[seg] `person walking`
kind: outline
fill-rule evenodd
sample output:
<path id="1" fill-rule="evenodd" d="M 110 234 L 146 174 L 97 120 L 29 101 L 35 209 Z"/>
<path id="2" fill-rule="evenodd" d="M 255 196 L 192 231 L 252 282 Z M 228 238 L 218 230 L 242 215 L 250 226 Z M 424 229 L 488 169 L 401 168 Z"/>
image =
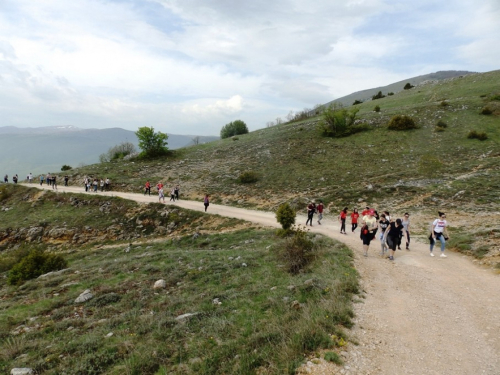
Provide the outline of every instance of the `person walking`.
<path id="1" fill-rule="evenodd" d="M 364 256 L 367 257 L 370 244 L 373 239 L 376 235 L 377 229 L 378 231 L 377 221 L 374 215 L 375 213 L 373 209 L 368 209 L 367 215 L 363 216 L 362 221 L 363 226 L 362 226 L 360 238 L 362 239 L 363 243 Z"/>
<path id="2" fill-rule="evenodd" d="M 410 250 L 409 246 L 410 244 L 410 224 L 409 213 L 405 213 L 404 216 L 404 218 L 402 220 L 402 225 L 403 225 L 405 229 L 405 233 L 404 237 L 406 241 L 406 250 Z"/>
<path id="3" fill-rule="evenodd" d="M 8 176 L 7 173 L 4 177 L 4 183 L 8 183 Z"/>
<path id="4" fill-rule="evenodd" d="M 342 234 L 346 234 L 345 229 L 345 224 L 347 216 L 347 212 L 348 208 L 346 207 L 340 212 L 339 216 L 339 220 L 341 223 L 340 233 Z"/>
<path id="5" fill-rule="evenodd" d="M 171 191 L 170 192 L 170 201 L 174 201 L 175 203 L 175 187 L 172 187 Z"/>
<path id="6" fill-rule="evenodd" d="M 94 178 L 93 183 L 93 188 L 94 192 L 97 192 L 98 190 L 98 182 L 97 178 Z"/>
<path id="7" fill-rule="evenodd" d="M 390 222 L 387 218 L 385 213 L 381 215 L 380 219 L 378 222 L 378 226 L 380 231 L 381 249 L 381 256 L 384 256 L 387 251 L 388 251 L 388 247 L 386 241 L 386 230 L 390 224 Z"/>
<path id="8" fill-rule="evenodd" d="M 174 189 L 175 195 L 175 199 L 178 200 L 179 200 L 179 193 L 180 189 L 179 185 L 176 185 Z"/>
<path id="9" fill-rule="evenodd" d="M 13 175 L 13 180 L 14 184 L 17 184 L 18 182 L 18 177 L 17 173 L 14 177 Z"/>
<path id="10" fill-rule="evenodd" d="M 51 185 L 52 183 L 52 188 L 53 190 L 57 190 L 57 186 L 56 177 L 57 177 L 55 174 L 53 177 L 52 175 Z"/>
<path id="11" fill-rule="evenodd" d="M 65 175 L 64 178 L 64 183 L 65 181 L 64 186 L 68 186 L 69 176 Z"/>
<path id="12" fill-rule="evenodd" d="M 313 217 L 316 210 L 316 206 L 314 201 L 311 201 L 307 207 L 307 216 L 306 227 L 308 222 L 309 224 L 310 222 L 310 226 L 314 226 L 312 224 Z"/>
<path id="13" fill-rule="evenodd" d="M 353 212 L 351 215 L 351 221 L 352 231 L 353 233 L 358 226 L 358 219 L 360 215 L 359 214 L 357 208 L 355 208 L 354 207 Z"/>
<path id="14" fill-rule="evenodd" d="M 151 193 L 151 185 L 149 181 L 148 180 L 145 184 L 144 196 L 145 195 L 146 195 L 147 192 L 150 197 Z"/>
<path id="15" fill-rule="evenodd" d="M 102 193 L 104 190 L 105 183 L 103 179 L 101 177 L 100 182 L 100 187 Z"/>
<path id="16" fill-rule="evenodd" d="M 402 224 L 402 220 L 398 218 L 395 222 L 392 220 L 386 229 L 385 233 L 386 245 L 390 249 L 390 253 L 389 260 L 393 261 L 396 248 L 399 239 L 404 233 L 404 227 Z"/>
<path id="17" fill-rule="evenodd" d="M 28 176 L 29 183 L 32 183 L 33 177 L 32 173 L 30 172 Z"/>
<path id="18" fill-rule="evenodd" d="M 317 221 L 319 225 L 321 225 L 321 221 L 323 217 L 324 206 L 322 200 L 319 200 L 319 202 L 316 208 L 318 213 L 318 221 Z"/>
<path id="19" fill-rule="evenodd" d="M 444 254 L 446 241 L 450 239 L 447 228 L 448 224 L 446 220 L 446 214 L 442 212 L 438 212 L 438 218 L 433 221 L 432 226 L 431 232 L 430 255 L 434 258 L 433 249 L 435 244 L 438 239 L 441 243 L 441 257 L 445 258 L 448 257 Z"/>
<path id="20" fill-rule="evenodd" d="M 110 179 L 106 177 L 105 182 L 105 190 L 108 191 L 110 190 Z"/>
<path id="21" fill-rule="evenodd" d="M 163 188 L 160 188 L 158 191 L 159 198 L 159 202 L 161 202 L 163 199 L 163 203 L 165 203 L 165 200 Z"/>
<path id="22" fill-rule="evenodd" d="M 207 209 L 209 205 L 209 196 L 207 193 L 204 198 L 204 202 L 205 212 L 207 212 Z"/>

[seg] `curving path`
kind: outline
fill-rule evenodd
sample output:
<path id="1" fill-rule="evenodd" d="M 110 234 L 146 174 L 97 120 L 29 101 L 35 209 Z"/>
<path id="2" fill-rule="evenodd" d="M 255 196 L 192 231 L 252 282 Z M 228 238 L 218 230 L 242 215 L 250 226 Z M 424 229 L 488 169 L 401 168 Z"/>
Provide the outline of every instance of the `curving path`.
<path id="1" fill-rule="evenodd" d="M 316 225 L 310 229 L 345 243 L 354 251 L 356 267 L 360 273 L 362 286 L 365 293 L 363 303 L 355 303 L 356 323 L 352 333 L 359 345 L 352 345 L 342 354 L 345 363 L 343 367 L 334 366 L 322 360 L 311 362 L 301 369 L 301 373 L 320 374 L 377 374 L 392 375 L 407 374 L 446 375 L 479 374 L 500 375 L 500 276 L 491 271 L 474 265 L 469 258 L 456 253 L 447 252 L 449 258 L 429 257 L 427 244 L 412 243 L 412 251 L 397 251 L 394 263 L 379 257 L 379 241 L 374 241 L 368 258 L 361 257 L 362 249 L 358 234 L 341 235 L 336 221 L 326 218 L 321 226 Z M 211 204 L 207 213 L 241 219 L 271 227 L 279 227 L 273 213 Z M 157 196 L 144 196 L 140 194 L 116 192 L 90 193 L 91 194 L 117 196 L 139 202 L 157 202 Z M 201 198 L 199 202 L 181 200 L 172 204 L 183 208 L 204 211 L 203 203 Z M 59 192 L 85 193 L 81 187 L 59 187 Z M 305 223 L 306 217 L 298 215 L 297 223 Z M 40 188 L 37 183 L 29 186 Z"/>

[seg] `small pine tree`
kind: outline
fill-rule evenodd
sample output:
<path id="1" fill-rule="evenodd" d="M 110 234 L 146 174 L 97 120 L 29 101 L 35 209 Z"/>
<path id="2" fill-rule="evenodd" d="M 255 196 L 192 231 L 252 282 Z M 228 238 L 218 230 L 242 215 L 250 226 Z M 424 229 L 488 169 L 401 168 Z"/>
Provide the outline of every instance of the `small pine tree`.
<path id="1" fill-rule="evenodd" d="M 276 218 L 277 220 L 281 225 L 284 230 L 289 230 L 295 223 L 296 216 L 296 212 L 288 203 L 284 203 L 279 206 L 277 211 L 276 212 Z"/>

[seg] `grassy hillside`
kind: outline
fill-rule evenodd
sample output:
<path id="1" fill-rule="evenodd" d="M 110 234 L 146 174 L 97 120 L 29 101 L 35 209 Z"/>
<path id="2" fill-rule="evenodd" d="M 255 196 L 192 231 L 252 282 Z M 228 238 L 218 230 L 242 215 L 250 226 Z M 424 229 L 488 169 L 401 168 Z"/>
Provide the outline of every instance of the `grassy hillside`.
<path id="1" fill-rule="evenodd" d="M 419 86 L 385 98 L 360 104 L 358 116 L 361 122 L 372 125 L 372 131 L 337 139 L 321 137 L 317 129 L 320 116 L 299 123 L 285 124 L 256 131 L 249 134 L 176 151 L 175 157 L 148 161 L 140 161 L 95 165 L 80 169 L 73 174 L 73 183 L 80 183 L 85 174 L 111 177 L 117 190 L 140 191 L 146 179 L 156 182 L 160 179 L 169 184 L 180 183 L 184 197 L 197 198 L 208 192 L 218 202 L 274 209 L 282 201 L 297 198 L 322 198 L 335 209 L 368 203 L 387 207 L 428 208 L 433 210 L 442 206 L 467 208 L 480 206 L 486 210 L 498 210 L 497 190 L 500 179 L 498 165 L 500 153 L 500 71 L 493 71 Z M 405 114 L 415 119 L 420 129 L 403 132 L 388 131 L 385 126 L 395 114 Z M 254 171 L 260 179 L 254 184 L 240 184 L 237 179 L 243 171 Z M 488 139 L 484 141 L 466 138 L 471 130 L 487 133 Z M 487 105 L 495 112 L 491 115 L 480 115 L 481 109 Z M 448 124 L 444 131 L 436 132 L 436 125 L 440 120 Z M 415 195 L 424 197 L 420 202 L 413 201 Z M 372 111 L 376 105 L 380 106 L 381 112 Z"/>

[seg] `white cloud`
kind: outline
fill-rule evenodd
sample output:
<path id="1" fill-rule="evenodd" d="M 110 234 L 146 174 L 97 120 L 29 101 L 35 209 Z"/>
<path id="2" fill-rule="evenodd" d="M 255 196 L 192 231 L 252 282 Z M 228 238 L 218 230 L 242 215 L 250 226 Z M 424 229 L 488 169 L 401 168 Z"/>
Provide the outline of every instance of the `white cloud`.
<path id="1" fill-rule="evenodd" d="M 0 109 L 4 125 L 35 126 L 70 124 L 83 127 L 105 127 L 118 126 L 133 129 L 146 124 L 170 133 L 217 134 L 225 123 L 241 117 L 253 130 L 291 110 L 298 110 L 364 89 L 443 69 L 464 69 L 481 71 L 498 69 L 500 50 L 494 47 L 500 37 L 500 6 L 497 0 L 484 0 L 479 4 L 455 0 L 442 4 L 429 0 L 391 2 L 387 0 L 291 0 L 231 2 L 216 0 L 141 0 L 121 2 L 103 0 L 45 1 L 19 0 L 2 5 L 0 16 L 0 99 L 4 104 Z"/>

